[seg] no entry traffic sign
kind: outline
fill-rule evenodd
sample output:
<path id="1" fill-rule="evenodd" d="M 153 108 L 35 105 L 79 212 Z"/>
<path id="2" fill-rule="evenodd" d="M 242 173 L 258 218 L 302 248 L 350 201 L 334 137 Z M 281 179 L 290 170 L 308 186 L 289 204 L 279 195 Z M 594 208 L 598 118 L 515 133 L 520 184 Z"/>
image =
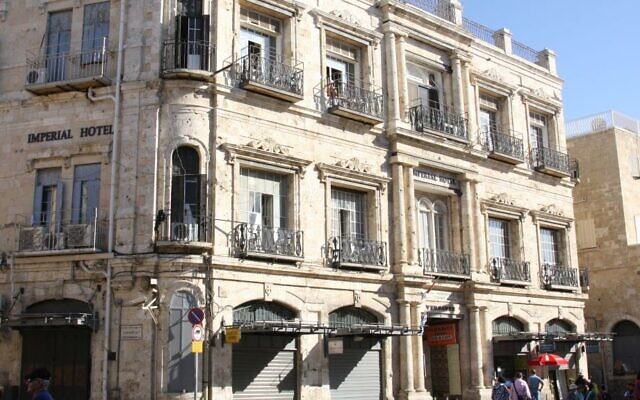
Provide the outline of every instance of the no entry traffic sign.
<path id="1" fill-rule="evenodd" d="M 192 307 L 188 312 L 188 319 L 192 324 L 193 325 L 197 325 L 202 324 L 205 315 L 204 311 L 201 308 L 197 307 Z"/>

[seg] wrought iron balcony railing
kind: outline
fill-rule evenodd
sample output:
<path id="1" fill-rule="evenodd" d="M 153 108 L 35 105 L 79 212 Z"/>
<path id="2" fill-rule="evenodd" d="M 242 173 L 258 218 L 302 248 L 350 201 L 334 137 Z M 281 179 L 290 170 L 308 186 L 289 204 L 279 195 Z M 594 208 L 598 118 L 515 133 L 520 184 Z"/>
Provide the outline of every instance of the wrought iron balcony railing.
<path id="1" fill-rule="evenodd" d="M 583 289 L 584 290 L 588 290 L 589 286 L 589 275 L 588 270 L 583 270 L 581 271 L 580 272 L 580 285 Z"/>
<path id="2" fill-rule="evenodd" d="M 543 264 L 541 271 L 541 278 L 543 286 L 548 289 L 569 289 L 573 290 L 578 288 L 579 279 L 578 268 L 566 267 L 549 264 Z"/>
<path id="3" fill-rule="evenodd" d="M 210 242 L 210 231 L 211 229 L 209 217 L 185 212 L 181 215 L 175 215 L 163 212 L 158 214 L 156 223 L 157 229 L 157 235 L 160 242 L 170 242 L 183 244 L 185 245 L 199 243 L 206 243 Z"/>
<path id="4" fill-rule="evenodd" d="M 462 116 L 442 110 L 424 105 L 418 105 L 409 108 L 409 115 L 412 129 L 418 132 L 425 132 L 425 130 L 432 130 L 445 135 L 466 141 L 468 140 L 467 125 L 467 120 Z"/>
<path id="5" fill-rule="evenodd" d="M 28 217 L 20 217 L 18 236 L 18 253 L 44 252 L 98 252 L 107 250 L 107 233 L 108 227 L 106 219 L 100 209 L 90 210 L 73 210 L 53 212 L 41 212 Z"/>
<path id="6" fill-rule="evenodd" d="M 492 257 L 490 261 L 491 269 L 491 274 L 494 281 L 498 282 L 525 283 L 525 284 L 530 282 L 530 263 L 525 261 L 519 261 L 507 258 L 497 257 Z"/>
<path id="7" fill-rule="evenodd" d="M 298 231 L 281 228 L 241 223 L 234 228 L 233 238 L 234 252 L 239 257 L 246 257 L 257 256 L 273 258 L 289 258 L 302 259 L 304 255 L 303 231 Z"/>
<path id="8" fill-rule="evenodd" d="M 435 0 L 403 0 L 404 3 L 412 5 L 434 15 L 453 23 L 455 23 L 455 14 L 452 7 L 451 3 L 449 1 Z"/>
<path id="9" fill-rule="evenodd" d="M 519 163 L 524 161 L 524 152 L 523 141 L 520 135 L 514 132 L 495 126 L 484 130 L 480 135 L 482 144 L 484 149 L 490 152 L 493 157 L 507 161 L 511 161 Z"/>
<path id="10" fill-rule="evenodd" d="M 383 97 L 381 89 L 371 85 L 367 85 L 362 82 L 336 80 L 323 83 L 324 92 L 326 96 L 328 104 L 328 112 L 360 120 L 369 123 L 377 123 L 383 121 Z"/>
<path id="11" fill-rule="evenodd" d="M 463 277 L 470 277 L 470 259 L 467 254 L 452 252 L 445 250 L 422 248 L 419 251 L 419 261 L 420 265 L 423 269 L 424 274 L 435 275 L 455 275 Z"/>
<path id="12" fill-rule="evenodd" d="M 545 147 L 535 147 L 531 149 L 531 161 L 533 166 L 536 170 L 558 176 L 570 176 L 571 172 L 569 158 L 567 154 Z"/>
<path id="13" fill-rule="evenodd" d="M 386 242 L 361 239 L 350 237 L 333 237 L 329 239 L 328 248 L 328 257 L 331 261 L 332 266 L 336 268 L 361 268 L 384 269 L 387 265 L 387 251 Z"/>
<path id="14" fill-rule="evenodd" d="M 304 90 L 303 84 L 304 78 L 304 69 L 302 61 L 292 66 L 281 62 L 278 58 L 270 57 L 261 57 L 260 54 L 251 54 L 240 58 L 236 64 L 236 71 L 241 86 L 254 85 L 260 85 L 268 89 L 272 89 L 292 94 L 299 98 L 303 98 Z M 264 92 L 264 88 L 255 88 L 260 89 Z"/>
<path id="15" fill-rule="evenodd" d="M 92 87 L 109 85 L 115 74 L 115 58 L 109 48 L 105 37 L 102 46 L 85 46 L 77 44 L 84 49 L 77 51 L 53 52 L 42 49 L 35 53 L 27 56 L 25 80 L 25 89 L 37 93 L 49 93 L 66 90 L 78 90 Z M 74 42 L 68 46 L 77 46 Z"/>
<path id="16" fill-rule="evenodd" d="M 206 41 L 179 41 L 172 40 L 163 42 L 162 61 L 162 70 L 164 75 L 175 73 L 179 70 L 209 72 L 213 72 L 214 63 L 215 47 Z"/>

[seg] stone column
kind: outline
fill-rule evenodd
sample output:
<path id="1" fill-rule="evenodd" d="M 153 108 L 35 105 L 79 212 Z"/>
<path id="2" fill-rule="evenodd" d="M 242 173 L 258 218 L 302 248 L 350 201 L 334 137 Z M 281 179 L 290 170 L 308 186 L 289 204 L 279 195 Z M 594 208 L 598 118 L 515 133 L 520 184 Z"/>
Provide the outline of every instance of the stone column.
<path id="1" fill-rule="evenodd" d="M 481 335 L 480 311 L 480 307 L 474 306 L 469 306 L 470 326 L 470 339 L 471 349 L 470 347 L 471 358 L 470 362 L 472 383 L 475 389 L 482 389 L 484 384 L 483 364 L 482 356 Z"/>
<path id="2" fill-rule="evenodd" d="M 414 367 L 415 371 L 414 380 L 414 384 L 416 392 L 426 392 L 425 385 L 425 368 L 424 361 L 423 340 L 422 336 L 417 336 L 411 336 L 414 340 L 413 347 L 414 345 Z M 415 328 L 420 326 L 421 318 L 419 307 L 419 303 L 411 303 L 412 324 Z"/>
<path id="3" fill-rule="evenodd" d="M 493 367 L 492 346 L 492 341 L 488 339 L 493 337 L 492 327 L 492 321 L 488 321 L 488 307 L 480 307 L 480 314 L 484 327 L 484 339 L 482 348 L 483 354 L 483 366 L 482 370 L 483 374 L 483 387 L 491 387 L 492 371 Z"/>
<path id="4" fill-rule="evenodd" d="M 412 340 L 413 342 L 412 336 L 406 335 L 401 337 L 400 342 L 401 381 L 401 392 L 399 397 L 402 399 L 408 399 L 415 392 L 414 387 L 413 351 Z M 399 301 L 400 315 L 400 323 L 406 326 L 411 325 L 411 314 L 410 303 L 403 300 Z"/>
<path id="5" fill-rule="evenodd" d="M 390 27 L 387 24 L 384 28 L 385 52 L 387 84 L 388 91 L 387 102 L 388 118 L 391 126 L 396 126 L 400 117 L 398 81 L 398 73 L 396 51 L 395 40 L 396 36 L 394 32 L 392 32 Z"/>
<path id="6" fill-rule="evenodd" d="M 471 268 L 473 272 L 478 272 L 479 268 L 477 264 L 476 249 L 474 242 L 473 204 L 474 202 L 473 198 L 471 180 L 466 179 L 461 180 L 462 188 L 462 196 L 460 200 L 462 201 L 462 213 L 461 217 L 462 219 L 461 223 L 463 227 L 466 248 L 461 249 L 463 253 L 468 253 L 470 258 Z"/>
<path id="7" fill-rule="evenodd" d="M 463 87 L 462 70 L 461 61 L 458 55 L 454 53 L 451 57 L 451 61 L 453 73 L 453 89 L 454 113 L 459 114 L 464 114 L 464 100 Z"/>
<path id="8" fill-rule="evenodd" d="M 404 166 L 405 176 L 405 185 L 406 189 L 405 193 L 406 201 L 405 205 L 407 210 L 407 229 L 408 235 L 407 239 L 408 247 L 408 261 L 410 265 L 414 266 L 418 264 L 418 249 L 417 226 L 415 190 L 413 174 L 413 167 L 409 166 Z"/>
<path id="9" fill-rule="evenodd" d="M 408 86 L 406 77 L 407 73 L 406 56 L 406 44 L 405 39 L 406 35 L 398 33 L 396 41 L 397 47 L 397 58 L 398 78 L 400 101 L 400 117 L 403 121 L 408 122 L 408 112 L 410 105 L 410 101 L 408 93 Z"/>
<path id="10" fill-rule="evenodd" d="M 405 196 L 404 173 L 404 169 L 402 164 L 396 163 L 392 165 L 393 205 L 393 215 L 395 223 L 393 229 L 394 246 L 393 265 L 397 268 L 396 272 L 401 272 L 407 263 L 407 254 L 406 241 L 407 235 L 405 213 Z"/>
<path id="11" fill-rule="evenodd" d="M 462 77 L 464 101 L 464 109 L 467 113 L 468 117 L 467 127 L 470 138 L 478 132 L 476 106 L 475 91 L 471 84 L 469 61 L 465 60 L 462 63 Z"/>

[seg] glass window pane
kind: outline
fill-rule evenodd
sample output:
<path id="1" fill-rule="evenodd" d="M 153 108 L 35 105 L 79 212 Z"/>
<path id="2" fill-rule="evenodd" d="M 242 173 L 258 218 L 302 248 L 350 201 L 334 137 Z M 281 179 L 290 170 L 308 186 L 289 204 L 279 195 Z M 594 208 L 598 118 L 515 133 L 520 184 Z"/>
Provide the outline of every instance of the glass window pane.
<path id="1" fill-rule="evenodd" d="M 510 248 L 509 225 L 508 221 L 493 218 L 489 218 L 489 236 L 491 257 L 510 258 Z"/>
<path id="2" fill-rule="evenodd" d="M 560 261 L 559 259 L 558 236 L 558 231 L 552 229 L 542 228 L 540 230 L 541 247 L 542 253 L 543 264 L 558 265 Z"/>
<path id="3" fill-rule="evenodd" d="M 355 238 L 361 239 L 365 239 L 365 193 L 341 189 L 333 189 L 332 190 L 333 222 L 333 236 L 337 236 L 348 235 Z M 344 232 L 343 226 L 343 218 L 345 218 L 348 214 L 349 222 L 349 232 Z M 348 211 L 348 213 L 340 211 Z"/>

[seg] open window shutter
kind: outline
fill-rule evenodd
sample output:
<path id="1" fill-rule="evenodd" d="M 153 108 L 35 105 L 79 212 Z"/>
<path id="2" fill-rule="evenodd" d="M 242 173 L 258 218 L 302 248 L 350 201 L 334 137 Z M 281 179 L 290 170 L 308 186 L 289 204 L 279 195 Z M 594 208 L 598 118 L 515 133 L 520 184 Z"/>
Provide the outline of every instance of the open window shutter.
<path id="1" fill-rule="evenodd" d="M 254 225 L 260 225 L 262 222 L 262 194 L 258 192 L 250 192 L 249 217 L 249 224 Z"/>
<path id="2" fill-rule="evenodd" d="M 209 15 L 201 15 L 202 21 L 202 37 L 201 66 L 201 70 L 208 71 L 210 66 L 209 65 L 211 57 L 209 47 L 210 25 L 210 19 Z"/>
<path id="3" fill-rule="evenodd" d="M 56 231 L 60 231 L 61 225 L 62 214 L 64 199 L 64 183 L 58 181 L 56 191 L 56 206 L 55 210 L 56 216 L 55 215 L 56 227 Z"/>
<path id="4" fill-rule="evenodd" d="M 75 224 L 80 223 L 82 219 L 81 212 L 81 207 L 82 185 L 82 180 L 76 180 L 74 182 L 72 196 L 72 223 Z"/>
<path id="5" fill-rule="evenodd" d="M 171 222 L 183 222 L 184 216 L 184 175 L 177 175 L 172 178 L 171 205 Z"/>
<path id="6" fill-rule="evenodd" d="M 39 225 L 40 221 L 41 221 L 42 205 L 43 193 L 44 189 L 43 185 L 38 185 L 35 187 L 34 198 L 34 203 L 32 219 L 31 224 L 34 225 Z"/>
<path id="7" fill-rule="evenodd" d="M 273 209 L 273 196 L 266 194 L 262 194 L 261 198 L 262 220 L 262 225 L 271 227 L 274 226 Z"/>

